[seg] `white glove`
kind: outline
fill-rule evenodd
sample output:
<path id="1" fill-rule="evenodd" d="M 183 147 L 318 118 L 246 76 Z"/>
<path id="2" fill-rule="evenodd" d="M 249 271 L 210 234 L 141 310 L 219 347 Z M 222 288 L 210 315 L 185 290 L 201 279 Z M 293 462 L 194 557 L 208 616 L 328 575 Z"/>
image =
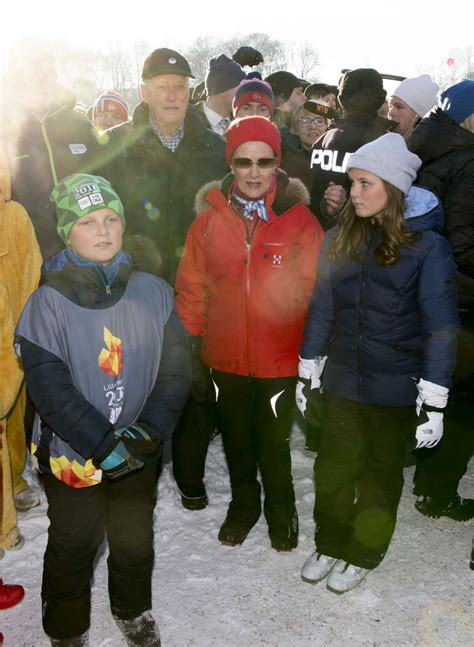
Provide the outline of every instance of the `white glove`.
<path id="1" fill-rule="evenodd" d="M 439 442 L 443 434 L 443 413 L 435 412 L 425 412 L 424 409 L 418 419 L 419 423 L 416 429 L 416 438 L 417 440 L 416 449 L 421 448 L 432 448 Z M 423 412 L 428 420 L 425 423 L 420 421 L 424 419 Z"/>
<path id="2" fill-rule="evenodd" d="M 307 398 L 303 390 L 309 386 L 311 390 L 321 388 L 321 381 L 320 379 L 324 369 L 327 358 L 327 356 L 318 356 L 313 359 L 304 359 L 300 357 L 300 361 L 298 367 L 298 375 L 305 381 L 298 381 L 296 387 L 296 402 L 298 410 L 304 415 L 307 403 Z"/>
<path id="3" fill-rule="evenodd" d="M 444 415 L 443 410 L 447 404 L 449 392 L 447 388 L 422 379 L 421 378 L 417 384 L 419 394 L 416 401 L 416 412 L 418 416 L 418 424 L 416 430 L 416 437 L 417 441 L 416 448 L 432 448 L 439 442 L 443 435 L 443 421 Z"/>

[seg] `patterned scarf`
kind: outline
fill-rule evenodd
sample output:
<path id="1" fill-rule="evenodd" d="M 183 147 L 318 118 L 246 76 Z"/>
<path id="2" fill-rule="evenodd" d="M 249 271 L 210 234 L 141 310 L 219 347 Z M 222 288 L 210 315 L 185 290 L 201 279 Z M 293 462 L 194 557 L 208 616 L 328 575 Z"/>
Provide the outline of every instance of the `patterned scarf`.
<path id="1" fill-rule="evenodd" d="M 236 194 L 235 189 L 232 193 L 232 200 L 240 207 L 239 212 L 247 219 L 252 221 L 254 218 L 253 214 L 256 213 L 258 217 L 268 223 L 268 214 L 265 205 L 265 199 L 253 200 L 245 199 Z"/>
<path id="2" fill-rule="evenodd" d="M 255 212 L 259 218 L 265 222 L 268 222 L 269 217 L 265 202 L 266 196 L 274 190 L 276 182 L 274 177 L 268 190 L 262 198 L 255 200 L 250 199 L 243 195 L 237 188 L 234 181 L 231 195 L 231 199 L 238 208 L 240 213 L 247 219 L 253 221 Z"/>

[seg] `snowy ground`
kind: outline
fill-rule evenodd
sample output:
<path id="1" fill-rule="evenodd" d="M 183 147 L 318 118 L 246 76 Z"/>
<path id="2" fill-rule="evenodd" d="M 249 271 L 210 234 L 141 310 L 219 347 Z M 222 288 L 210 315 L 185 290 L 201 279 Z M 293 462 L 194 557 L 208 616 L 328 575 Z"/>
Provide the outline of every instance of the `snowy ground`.
<path id="1" fill-rule="evenodd" d="M 229 495 L 228 476 L 220 438 L 215 439 L 210 448 L 207 465 L 207 488 L 211 504 L 205 510 L 194 512 L 183 510 L 168 464 L 161 475 L 155 525 L 154 615 L 159 625 L 164 647 L 225 647 L 347 646 L 411 646 L 462 647 L 474 644 L 474 629 L 472 611 L 472 585 L 474 573 L 469 567 L 473 525 L 444 519 L 430 520 L 415 510 L 411 489 L 412 467 L 405 471 L 406 484 L 399 511 L 398 525 L 389 551 L 382 565 L 371 573 L 359 588 L 340 597 L 326 590 L 324 582 L 314 586 L 300 580 L 300 567 L 313 549 L 312 507 L 314 499 L 312 474 L 313 454 L 305 450 L 301 432 L 295 427 L 292 440 L 293 469 L 300 521 L 299 547 L 290 553 L 279 553 L 271 549 L 263 515 L 242 547 L 223 547 L 217 540 L 218 529 L 225 516 Z M 41 629 L 40 596 L 42 557 L 46 542 L 47 525 L 45 498 L 42 493 L 42 505 L 20 517 L 19 524 L 28 543 L 17 553 L 8 551 L 1 563 L 1 575 L 6 583 L 22 583 L 27 591 L 24 601 L 12 609 L 0 612 L 0 630 L 5 634 L 5 647 L 45 647 L 50 644 Z M 96 565 L 92 596 L 91 647 L 119 647 L 125 644 L 110 615 L 106 582 L 106 550 L 105 546 Z M 474 496 L 474 468 L 473 462 L 461 484 L 460 494 Z"/>

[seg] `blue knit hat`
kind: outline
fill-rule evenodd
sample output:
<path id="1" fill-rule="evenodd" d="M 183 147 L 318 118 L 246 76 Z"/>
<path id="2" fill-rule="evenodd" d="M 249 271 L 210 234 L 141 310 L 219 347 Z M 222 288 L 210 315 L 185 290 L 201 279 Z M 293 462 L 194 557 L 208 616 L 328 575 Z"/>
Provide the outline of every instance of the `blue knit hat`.
<path id="1" fill-rule="evenodd" d="M 208 96 L 229 90 L 238 86 L 242 80 L 246 78 L 246 74 L 238 63 L 237 63 L 224 54 L 215 58 L 211 58 L 209 62 L 209 67 L 206 74 L 205 81 L 206 92 Z"/>
<path id="2" fill-rule="evenodd" d="M 465 79 L 453 85 L 447 89 L 440 95 L 439 102 L 439 106 L 445 113 L 449 117 L 457 124 L 460 124 L 474 112 L 474 80 Z"/>

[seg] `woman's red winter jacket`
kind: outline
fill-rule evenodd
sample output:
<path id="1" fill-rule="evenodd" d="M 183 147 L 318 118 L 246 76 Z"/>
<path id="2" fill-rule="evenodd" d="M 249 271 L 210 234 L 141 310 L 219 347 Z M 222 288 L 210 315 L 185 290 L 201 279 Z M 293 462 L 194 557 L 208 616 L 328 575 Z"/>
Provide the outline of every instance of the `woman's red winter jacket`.
<path id="1" fill-rule="evenodd" d="M 317 219 L 303 202 L 309 199 L 308 192 L 299 180 L 290 179 L 284 189 L 279 188 L 265 199 L 270 221 L 258 220 L 253 236 L 248 234 L 254 225 L 236 212 L 221 189 L 221 182 L 203 186 L 196 199 L 197 217 L 189 229 L 176 280 L 177 307 L 185 328 L 190 335 L 203 337 L 201 358 L 205 364 L 217 370 L 234 374 L 264 378 L 293 376 L 297 374 L 298 356 L 309 299 L 315 279 L 318 256 L 324 233 Z"/>

